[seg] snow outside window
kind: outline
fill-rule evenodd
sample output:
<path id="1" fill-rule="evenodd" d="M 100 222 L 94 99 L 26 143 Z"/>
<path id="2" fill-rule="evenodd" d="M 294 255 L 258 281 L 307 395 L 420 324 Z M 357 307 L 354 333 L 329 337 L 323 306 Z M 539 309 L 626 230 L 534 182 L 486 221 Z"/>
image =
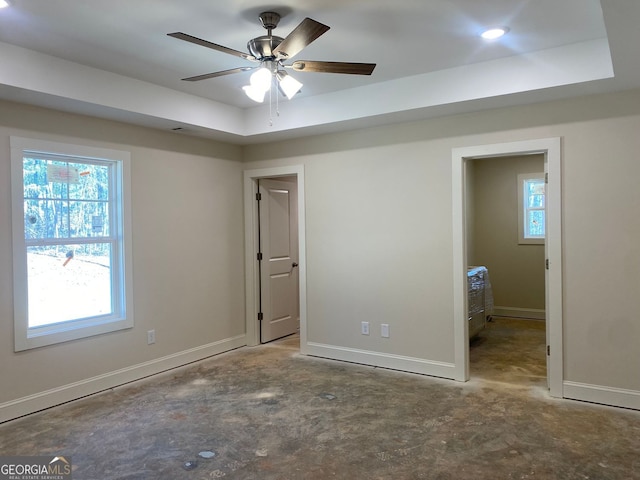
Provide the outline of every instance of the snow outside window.
<path id="1" fill-rule="evenodd" d="M 15 350 L 19 351 L 132 327 L 133 323 L 130 264 L 129 160 L 131 155 L 126 152 L 15 137 L 11 137 L 14 267 L 14 292 Z"/>

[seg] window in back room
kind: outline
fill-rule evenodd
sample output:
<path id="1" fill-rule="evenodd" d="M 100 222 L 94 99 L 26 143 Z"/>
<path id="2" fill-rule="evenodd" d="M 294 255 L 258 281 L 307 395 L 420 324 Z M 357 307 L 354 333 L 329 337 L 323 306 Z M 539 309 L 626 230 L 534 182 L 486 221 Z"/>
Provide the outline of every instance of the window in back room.
<path id="1" fill-rule="evenodd" d="M 519 244 L 535 244 L 544 243 L 545 235 L 545 184 L 544 173 L 535 173 L 533 174 L 522 174 L 518 175 L 518 213 L 519 219 L 518 226 Z"/>

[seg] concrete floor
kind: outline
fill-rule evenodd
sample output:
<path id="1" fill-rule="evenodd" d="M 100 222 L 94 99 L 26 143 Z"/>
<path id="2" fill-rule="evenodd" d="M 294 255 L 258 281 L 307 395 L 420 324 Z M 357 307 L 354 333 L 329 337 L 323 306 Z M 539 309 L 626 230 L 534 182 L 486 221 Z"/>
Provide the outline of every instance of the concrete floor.
<path id="1" fill-rule="evenodd" d="M 640 479 L 640 412 L 548 398 L 545 386 L 544 323 L 497 318 L 470 344 L 472 381 L 462 383 L 298 355 L 297 336 L 259 347 L 239 349 L 162 375 L 0 425 L 0 455 L 63 455 L 72 457 L 75 480 L 94 479 L 300 479 L 492 479 Z M 202 451 L 214 452 L 212 459 L 198 456 Z"/>

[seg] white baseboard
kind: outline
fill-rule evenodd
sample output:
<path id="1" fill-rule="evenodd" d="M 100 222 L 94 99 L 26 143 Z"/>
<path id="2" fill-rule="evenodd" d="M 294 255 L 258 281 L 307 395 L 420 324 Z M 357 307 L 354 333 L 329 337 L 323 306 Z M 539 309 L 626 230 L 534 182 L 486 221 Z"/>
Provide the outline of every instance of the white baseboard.
<path id="1" fill-rule="evenodd" d="M 417 358 L 383 353 L 308 342 L 304 350 L 304 354 L 319 357 L 397 370 L 450 379 L 455 379 L 455 365 L 451 363 L 433 361 Z"/>
<path id="2" fill-rule="evenodd" d="M 246 339 L 244 333 L 242 335 L 212 343 L 139 364 L 97 376 L 0 404 L 0 423 L 99 392 L 175 368 L 246 345 Z"/>
<path id="3" fill-rule="evenodd" d="M 545 320 L 546 317 L 545 310 L 513 307 L 494 306 L 492 315 L 495 316 L 507 317 L 524 318 L 530 319 Z"/>
<path id="4" fill-rule="evenodd" d="M 563 383 L 563 397 L 565 398 L 596 403 L 618 407 L 640 410 L 640 391 L 623 389 L 565 381 Z"/>

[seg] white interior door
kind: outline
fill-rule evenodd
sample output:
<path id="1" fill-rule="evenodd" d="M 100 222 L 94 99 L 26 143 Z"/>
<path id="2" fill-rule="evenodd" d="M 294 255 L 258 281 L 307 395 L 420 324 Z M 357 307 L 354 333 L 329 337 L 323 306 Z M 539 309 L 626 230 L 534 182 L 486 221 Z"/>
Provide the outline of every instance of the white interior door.
<path id="1" fill-rule="evenodd" d="M 260 327 L 260 342 L 265 343 L 297 332 L 299 328 L 298 259 L 297 194 L 296 178 L 280 178 L 278 179 L 260 179 L 258 183 L 260 196 L 259 209 L 259 228 L 261 261 L 260 262 Z"/>

